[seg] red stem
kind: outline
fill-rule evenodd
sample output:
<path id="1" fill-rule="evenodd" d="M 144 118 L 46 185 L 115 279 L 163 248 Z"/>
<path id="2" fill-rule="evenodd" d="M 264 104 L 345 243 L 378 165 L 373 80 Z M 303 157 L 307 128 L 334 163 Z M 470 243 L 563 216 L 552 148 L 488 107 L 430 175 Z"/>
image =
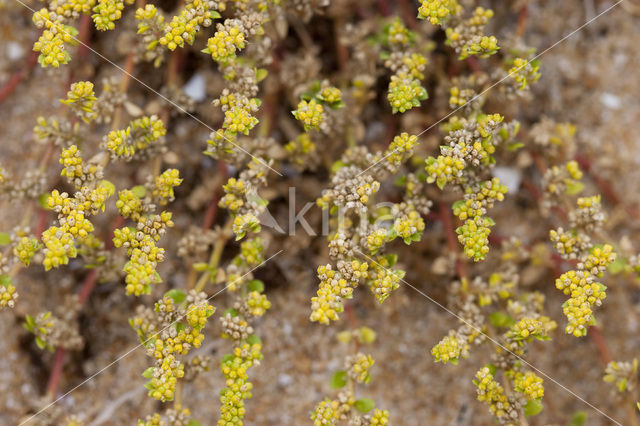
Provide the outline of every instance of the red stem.
<path id="1" fill-rule="evenodd" d="M 32 70 L 36 65 L 38 56 L 38 52 L 32 51 L 27 58 L 26 62 L 26 66 L 20 70 L 14 73 L 0 90 L 0 104 L 15 90 L 18 85 Z"/>
<path id="2" fill-rule="evenodd" d="M 66 354 L 66 350 L 62 347 L 58 347 L 55 353 L 55 357 L 54 361 L 50 375 L 47 387 L 47 395 L 49 399 L 54 400 L 61 377 L 64 364 L 64 359 Z"/>

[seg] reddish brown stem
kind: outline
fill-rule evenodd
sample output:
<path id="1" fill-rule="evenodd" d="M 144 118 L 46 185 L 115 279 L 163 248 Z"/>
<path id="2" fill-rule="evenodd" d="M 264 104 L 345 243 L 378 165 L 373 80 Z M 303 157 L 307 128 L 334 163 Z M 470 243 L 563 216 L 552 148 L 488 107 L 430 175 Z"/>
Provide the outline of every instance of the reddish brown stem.
<path id="1" fill-rule="evenodd" d="M 47 396 L 50 400 L 54 400 L 61 377 L 66 353 L 66 351 L 64 348 L 58 347 L 55 352 L 55 356 L 47 387 Z"/>
<path id="2" fill-rule="evenodd" d="M 522 37 L 526 30 L 529 15 L 529 11 L 528 4 L 524 4 L 520 10 L 518 17 L 518 21 L 517 26 L 516 33 L 518 37 Z"/>
<path id="3" fill-rule="evenodd" d="M 2 103 L 16 88 L 21 81 L 30 73 L 37 63 L 38 53 L 34 51 L 32 51 L 27 58 L 26 62 L 26 66 L 20 70 L 14 73 L 0 90 L 0 103 Z"/>
<path id="4" fill-rule="evenodd" d="M 597 326 L 590 326 L 588 329 L 588 333 L 591 337 L 599 352 L 601 360 L 605 365 L 612 361 L 612 357 L 607 344 L 600 330 Z"/>

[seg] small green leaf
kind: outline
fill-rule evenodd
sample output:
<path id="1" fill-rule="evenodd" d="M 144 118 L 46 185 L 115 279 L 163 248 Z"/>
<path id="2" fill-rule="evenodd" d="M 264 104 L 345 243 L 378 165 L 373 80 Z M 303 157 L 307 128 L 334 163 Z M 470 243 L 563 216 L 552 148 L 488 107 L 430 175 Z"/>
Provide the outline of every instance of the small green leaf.
<path id="1" fill-rule="evenodd" d="M 12 280 L 10 276 L 6 274 L 2 274 L 4 275 L 0 275 L 0 285 L 6 288 L 12 284 Z"/>
<path id="2" fill-rule="evenodd" d="M 583 183 L 579 181 L 574 181 L 567 184 L 566 194 L 570 195 L 576 195 L 580 193 L 585 188 L 584 183 Z"/>
<path id="3" fill-rule="evenodd" d="M 622 257 L 617 257 L 612 263 L 608 265 L 608 269 L 610 273 L 615 275 L 618 274 L 624 270 L 627 264 L 626 260 Z"/>
<path id="4" fill-rule="evenodd" d="M 524 147 L 524 143 L 520 142 L 514 142 L 508 145 L 508 150 L 511 151 L 515 151 L 523 147 Z"/>
<path id="5" fill-rule="evenodd" d="M 346 166 L 347 164 L 339 160 L 335 162 L 334 162 L 331 167 L 331 172 L 334 173 L 338 171 L 340 169 Z"/>
<path id="6" fill-rule="evenodd" d="M 495 311 L 490 316 L 490 321 L 493 326 L 498 327 L 509 327 L 514 324 L 514 319 L 509 315 L 499 311 Z"/>
<path id="7" fill-rule="evenodd" d="M 340 370 L 335 372 L 331 378 L 330 383 L 331 388 L 334 389 L 340 389 L 346 385 L 347 381 L 347 375 L 346 371 L 342 370 Z"/>
<path id="8" fill-rule="evenodd" d="M 260 280 L 252 280 L 248 283 L 248 287 L 249 291 L 256 291 L 260 293 L 264 292 L 264 283 Z"/>
<path id="9" fill-rule="evenodd" d="M 186 293 L 180 290 L 176 289 L 173 289 L 166 292 L 165 295 L 166 296 L 170 297 L 176 305 L 181 304 L 186 298 Z"/>
<path id="10" fill-rule="evenodd" d="M 573 415 L 571 419 L 567 424 L 567 426 L 583 426 L 586 424 L 587 418 L 587 414 L 583 411 L 578 411 L 573 414 Z"/>
<path id="11" fill-rule="evenodd" d="M 145 186 L 141 185 L 138 185 L 131 188 L 131 192 L 137 197 L 139 198 L 143 198 L 146 196 L 147 190 Z"/>
<path id="12" fill-rule="evenodd" d="M 40 349 L 44 349 L 47 345 L 46 344 L 40 337 L 36 336 L 35 339 L 36 344 Z"/>
<path id="13" fill-rule="evenodd" d="M 151 381 L 150 381 L 146 383 L 145 383 L 144 387 L 149 390 L 151 391 L 155 390 L 155 387 L 153 385 Z"/>
<path id="14" fill-rule="evenodd" d="M 234 359 L 234 355 L 232 354 L 226 354 L 222 357 L 221 362 L 223 364 L 227 362 L 232 361 Z"/>
<path id="15" fill-rule="evenodd" d="M 232 308 L 227 308 L 223 313 L 223 314 L 225 317 L 228 313 L 231 317 L 235 317 L 238 316 L 238 312 L 236 309 Z"/>
<path id="16" fill-rule="evenodd" d="M 190 419 L 187 425 L 188 426 L 201 426 L 201 422 L 198 421 L 194 419 Z"/>
<path id="17" fill-rule="evenodd" d="M 354 407 L 364 414 L 368 412 L 372 409 L 373 409 L 375 405 L 373 400 L 369 398 L 359 398 L 361 399 L 357 399 L 354 403 Z"/>
<path id="18" fill-rule="evenodd" d="M 528 404 L 523 406 L 523 411 L 526 417 L 527 416 L 534 416 L 538 414 L 542 411 L 543 406 L 540 400 L 531 400 L 526 403 Z"/>
<path id="19" fill-rule="evenodd" d="M 145 378 L 149 379 L 153 378 L 154 367 L 149 367 L 143 372 L 142 376 Z"/>
<path id="20" fill-rule="evenodd" d="M 368 327 L 361 327 L 359 330 L 358 341 L 362 344 L 369 344 L 373 343 L 376 339 L 376 332 L 370 328 Z"/>
<path id="21" fill-rule="evenodd" d="M 217 19 L 221 18 L 221 14 L 218 11 L 214 10 L 209 10 L 210 14 L 210 18 L 213 19 Z"/>
<path id="22" fill-rule="evenodd" d="M 11 235 L 5 232 L 0 232 L 0 245 L 6 245 L 10 244 L 11 240 Z"/>
<path id="23" fill-rule="evenodd" d="M 250 345 L 259 344 L 261 345 L 262 343 L 261 339 L 256 335 L 254 334 L 252 334 L 248 336 L 247 341 Z"/>
<path id="24" fill-rule="evenodd" d="M 113 195 L 116 189 L 115 185 L 111 182 L 108 180 L 104 179 L 99 182 L 98 186 L 106 189 L 108 193 L 108 197 L 109 196 Z"/>
<path id="25" fill-rule="evenodd" d="M 192 265 L 193 269 L 197 272 L 202 272 L 208 269 L 209 265 L 205 262 L 197 262 Z"/>
<path id="26" fill-rule="evenodd" d="M 437 186 L 442 190 L 446 184 L 446 179 L 442 177 L 441 177 L 436 180 L 436 182 Z"/>
<path id="27" fill-rule="evenodd" d="M 267 70 L 263 68 L 260 68 L 256 70 L 256 78 L 257 82 L 260 82 L 266 78 L 268 74 L 268 72 Z"/>

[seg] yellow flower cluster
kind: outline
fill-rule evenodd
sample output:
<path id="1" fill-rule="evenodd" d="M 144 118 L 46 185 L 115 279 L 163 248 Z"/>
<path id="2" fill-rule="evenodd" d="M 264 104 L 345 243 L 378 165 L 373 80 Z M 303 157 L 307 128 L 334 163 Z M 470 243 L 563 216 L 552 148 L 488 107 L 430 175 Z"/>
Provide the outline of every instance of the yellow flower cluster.
<path id="1" fill-rule="evenodd" d="M 313 99 L 309 101 L 303 100 L 298 104 L 297 109 L 291 112 L 295 118 L 303 124 L 305 131 L 312 129 L 319 129 L 320 124 L 323 122 L 324 114 L 324 109 L 322 104 Z"/>
<path id="2" fill-rule="evenodd" d="M 122 158 L 126 160 L 132 159 L 136 152 L 146 148 L 163 137 L 166 133 L 163 121 L 153 114 L 152 116 L 144 116 L 131 122 L 129 126 L 123 130 L 115 130 L 106 135 L 104 140 L 104 144 L 107 150 L 109 150 L 114 158 Z"/>
<path id="3" fill-rule="evenodd" d="M 266 295 L 262 294 L 257 291 L 251 291 L 247 296 L 247 304 L 249 309 L 250 314 L 256 316 L 261 316 L 265 314 L 267 310 L 271 307 L 271 302 L 267 299 Z"/>
<path id="4" fill-rule="evenodd" d="M 526 90 L 530 84 L 535 83 L 540 78 L 541 74 L 539 70 L 540 66 L 539 62 L 537 60 L 531 61 L 518 57 L 513 60 L 512 67 L 509 69 L 508 74 L 519 85 L 518 90 Z"/>
<path id="5" fill-rule="evenodd" d="M 388 237 L 388 231 L 384 228 L 378 228 L 371 233 L 367 237 L 367 246 L 371 253 L 372 254 L 376 254 L 380 249 L 387 241 Z"/>
<path id="6" fill-rule="evenodd" d="M 262 254 L 264 249 L 261 238 L 255 238 L 241 243 L 240 255 L 246 264 L 251 267 L 259 265 L 263 260 Z"/>
<path id="7" fill-rule="evenodd" d="M 389 412 L 390 411 L 386 410 L 375 409 L 373 414 L 369 420 L 369 426 L 385 426 L 389 424 Z"/>
<path id="8" fill-rule="evenodd" d="M 219 206 L 228 209 L 232 213 L 236 214 L 244 204 L 244 194 L 246 194 L 247 186 L 243 180 L 231 177 L 223 187 L 225 194 L 219 202 Z"/>
<path id="9" fill-rule="evenodd" d="M 502 386 L 495 380 L 493 375 L 488 367 L 482 367 L 476 374 L 476 380 L 473 381 L 477 388 L 477 398 L 479 401 L 483 401 L 489 404 L 490 410 L 499 420 L 508 419 L 513 409 L 506 395 Z"/>
<path id="10" fill-rule="evenodd" d="M 308 163 L 308 155 L 314 153 L 316 150 L 316 145 L 311 139 L 308 133 L 305 132 L 298 135 L 296 139 L 287 143 L 284 148 L 285 150 L 296 165 L 303 166 Z"/>
<path id="11" fill-rule="evenodd" d="M 71 58 L 65 47 L 65 43 L 68 44 L 73 41 L 78 32 L 74 27 L 64 25 L 58 22 L 48 20 L 48 11 L 44 9 L 34 15 L 34 21 L 40 29 L 43 25 L 39 25 L 36 16 L 39 14 L 43 15 L 42 19 L 47 19 L 47 27 L 34 45 L 33 50 L 40 53 L 38 61 L 42 67 L 52 66 L 56 68 L 69 62 Z M 47 12 L 46 18 L 43 14 Z"/>
<path id="12" fill-rule="evenodd" d="M 451 86 L 450 91 L 449 103 L 450 107 L 455 109 L 463 106 L 467 104 L 470 100 L 474 98 L 475 93 L 472 89 L 466 88 L 461 88 L 457 86 Z"/>
<path id="13" fill-rule="evenodd" d="M 577 162 L 572 160 L 566 163 L 565 167 L 571 178 L 575 180 L 579 180 L 582 178 L 583 174 L 579 167 L 579 166 Z"/>
<path id="14" fill-rule="evenodd" d="M 394 165 L 398 166 L 413 153 L 413 148 L 417 143 L 417 136 L 404 132 L 399 135 L 395 136 L 388 148 L 386 156 L 387 161 Z"/>
<path id="15" fill-rule="evenodd" d="M 359 353 L 347 359 L 348 365 L 349 363 L 348 374 L 356 381 L 362 383 L 369 383 L 371 379 L 369 372 L 374 363 L 374 361 L 371 355 L 367 355 L 363 353 Z"/>
<path id="16" fill-rule="evenodd" d="M 404 73 L 398 73 L 398 74 L 391 76 L 387 97 L 392 108 L 392 112 L 395 113 L 399 112 L 402 113 L 414 107 L 418 107 L 420 105 L 420 101 L 427 99 L 428 95 L 426 89 L 420 85 L 420 81 Z"/>
<path id="17" fill-rule="evenodd" d="M 203 27 L 208 27 L 212 24 L 212 20 L 220 17 L 220 14 L 213 9 L 215 2 L 208 0 L 189 0 L 181 10 L 179 14 L 173 17 L 172 21 L 165 28 L 165 33 L 159 40 L 160 44 L 166 45 L 168 49 L 174 50 L 178 47 L 183 47 L 186 41 L 190 46 L 194 42 L 196 33 Z"/>
<path id="18" fill-rule="evenodd" d="M 6 308 L 4 307 L 14 308 L 18 295 L 16 289 L 8 275 L 0 275 L 0 308 Z"/>
<path id="19" fill-rule="evenodd" d="M 170 327 L 174 329 L 172 333 L 165 333 L 166 330 L 162 330 L 154 335 L 147 346 L 147 351 L 157 362 L 156 366 L 149 369 L 142 375 L 150 379 L 147 385 L 151 397 L 163 401 L 173 400 L 177 379 L 184 377 L 184 366 L 175 356 L 180 355 L 186 355 L 192 347 L 197 348 L 201 346 L 204 336 L 201 331 L 207 323 L 209 317 L 216 311 L 214 307 L 197 295 L 197 300 L 193 300 L 184 307 L 185 313 L 177 317 L 178 319 L 186 318 L 187 323 L 176 321 L 173 316 L 184 311 L 179 311 L 170 295 L 166 294 L 162 299 L 155 304 L 155 311 L 161 315 L 168 316 L 174 320 Z M 140 327 L 144 321 L 138 317 L 133 320 L 134 327 Z M 144 333 L 141 338 L 145 339 Z"/>
<path id="20" fill-rule="evenodd" d="M 226 355 L 222 360 L 221 366 L 221 370 L 226 380 L 226 386 L 221 392 L 220 403 L 221 401 L 221 416 L 218 422 L 218 426 L 242 426 L 245 412 L 245 400 L 251 398 L 253 385 L 248 380 L 247 370 L 254 365 L 257 365 L 263 357 L 261 350 L 261 344 L 257 343 L 252 344 L 246 343 L 241 346 L 235 348 L 233 354 Z"/>
<path id="21" fill-rule="evenodd" d="M 517 392 L 523 393 L 528 400 L 540 400 L 544 395 L 543 379 L 532 372 L 526 372 L 525 374 L 518 372 L 515 377 L 514 382 L 514 387 Z"/>
<path id="22" fill-rule="evenodd" d="M 321 281 L 316 296 L 311 299 L 312 309 L 312 314 L 309 316 L 311 321 L 327 325 L 332 321 L 338 320 L 338 313 L 342 312 L 344 308 L 341 299 L 351 297 L 353 289 L 348 281 L 342 277 L 340 273 L 332 269 L 332 267 L 329 263 L 327 266 L 322 265 L 318 267 L 317 272 L 318 277 Z M 361 265 L 368 265 L 364 263 Z"/>
<path id="23" fill-rule="evenodd" d="M 464 224 L 456 229 L 459 241 L 464 247 L 464 252 L 467 257 L 472 258 L 476 261 L 483 260 L 489 251 L 489 244 L 488 237 L 490 233 L 490 228 L 493 224 L 493 221 L 489 218 L 481 216 L 466 220 Z"/>
<path id="24" fill-rule="evenodd" d="M 237 50 L 245 48 L 245 34 L 242 26 L 240 22 L 236 20 L 231 20 L 227 19 L 224 24 L 218 24 L 216 32 L 213 37 L 209 38 L 207 44 L 207 48 L 202 51 L 205 53 L 210 54 L 213 60 L 223 63 L 234 57 Z"/>
<path id="25" fill-rule="evenodd" d="M 147 61 L 152 61 L 155 67 L 159 67 L 163 59 L 163 50 L 156 35 L 164 30 L 165 24 L 165 18 L 157 9 L 153 4 L 146 4 L 144 8 L 140 8 L 136 10 L 135 17 L 138 21 L 138 34 L 142 34 L 141 42 L 145 48 L 144 57 Z"/>
<path id="26" fill-rule="evenodd" d="M 411 210 L 406 216 L 399 218 L 394 221 L 393 229 L 396 235 L 402 238 L 407 245 L 415 241 L 419 241 L 425 228 L 425 224 L 423 219 L 419 213 L 415 210 Z"/>
<path id="27" fill-rule="evenodd" d="M 504 118 L 501 114 L 495 113 L 497 114 L 489 114 L 484 116 L 478 123 L 478 130 L 482 137 L 486 138 L 491 137 L 493 132 L 499 124 L 503 122 Z"/>
<path id="28" fill-rule="evenodd" d="M 112 195 L 115 189 L 111 183 L 106 181 L 102 181 L 92 189 L 87 185 L 81 186 L 79 191 L 72 198 L 68 194 L 54 189 L 46 201 L 49 208 L 57 212 L 60 227 L 53 226 L 43 232 L 42 239 L 45 246 L 43 264 L 46 270 L 68 263 L 69 259 L 77 256 L 77 250 L 74 244 L 76 238 L 85 238 L 93 231 L 94 227 L 86 217 L 104 210 L 106 199 Z M 76 147 L 73 145 L 67 149 L 63 151 L 60 161 L 65 167 L 61 174 L 66 177 L 68 173 L 82 180 L 90 181 L 94 175 L 77 174 L 78 169 L 83 171 L 82 162 Z"/>
<path id="29" fill-rule="evenodd" d="M 342 99 L 342 95 L 341 90 L 335 87 L 329 86 L 323 88 L 318 95 L 318 99 L 329 104 L 334 104 L 340 102 Z"/>
<path id="30" fill-rule="evenodd" d="M 401 270 L 390 270 L 391 265 L 388 259 L 380 255 L 372 265 L 369 271 L 369 279 L 368 284 L 377 301 L 381 304 L 390 294 L 390 293 L 398 288 L 400 280 L 404 278 L 405 272 Z"/>
<path id="31" fill-rule="evenodd" d="M 435 362 L 442 362 L 446 364 L 447 362 L 451 362 L 454 364 L 458 364 L 458 358 L 461 352 L 458 339 L 454 336 L 446 336 L 437 344 L 432 348 L 431 353 L 434 357 Z"/>
<path id="32" fill-rule="evenodd" d="M 400 18 L 395 18 L 385 29 L 388 34 L 387 42 L 390 44 L 405 44 L 410 41 L 411 33 L 405 26 Z"/>
<path id="33" fill-rule="evenodd" d="M 380 187 L 380 183 L 374 180 L 373 182 L 369 183 L 365 183 L 357 188 L 356 191 L 362 204 L 367 204 L 370 196 L 374 194 L 378 191 Z"/>
<path id="34" fill-rule="evenodd" d="M 156 269 L 158 263 L 164 260 L 164 249 L 156 246 L 157 242 L 165 229 L 174 225 L 171 219 L 171 213 L 164 211 L 159 215 L 149 218 L 140 217 L 138 221 L 138 230 L 127 227 L 114 230 L 114 247 L 125 247 L 130 260 L 125 265 L 123 270 L 126 274 L 126 294 L 137 296 L 150 293 L 151 289 L 150 285 L 161 281 Z"/>
<path id="35" fill-rule="evenodd" d="M 458 4 L 457 0 L 422 0 L 421 5 L 418 10 L 418 18 L 423 19 L 428 19 L 432 25 L 437 25 L 442 24 L 442 22 L 450 16 L 457 15 L 463 8 Z"/>
<path id="36" fill-rule="evenodd" d="M 162 205 L 166 205 L 170 201 L 174 201 L 174 188 L 181 184 L 182 180 L 179 176 L 179 169 L 168 169 L 155 178 L 154 187 L 151 195 Z"/>
<path id="37" fill-rule="evenodd" d="M 547 340 L 547 333 L 555 328 L 555 323 L 546 317 L 540 317 L 538 318 L 523 318 L 513 325 L 508 333 L 509 337 L 517 341 L 525 340 L 529 340 L 532 338 L 543 340 Z"/>
<path id="38" fill-rule="evenodd" d="M 260 232 L 261 228 L 260 223 L 258 217 L 251 213 L 244 213 L 246 214 L 235 215 L 232 225 L 232 231 L 236 236 L 236 240 L 240 240 L 245 236 L 247 232 L 255 233 Z"/>
<path id="39" fill-rule="evenodd" d="M 93 88 L 94 86 L 92 82 L 88 81 L 81 81 L 72 84 L 67 94 L 67 99 L 62 99 L 61 102 L 70 107 L 81 119 L 87 123 L 96 118 L 97 114 L 95 102 L 97 100 Z"/>
<path id="40" fill-rule="evenodd" d="M 428 175 L 427 180 L 428 183 L 436 182 L 437 185 L 442 189 L 447 183 L 459 181 L 462 177 L 462 172 L 465 167 L 464 161 L 458 158 L 440 155 L 436 158 L 432 157 L 428 157 L 426 161 L 426 165 L 425 169 Z"/>
<path id="41" fill-rule="evenodd" d="M 584 270 L 575 271 L 571 270 L 561 275 L 556 281 L 556 288 L 563 291 L 565 294 L 570 295 L 570 299 L 563 305 L 563 310 L 569 321 L 569 323 L 566 328 L 566 332 L 574 335 L 578 337 L 586 334 L 586 326 L 592 321 L 592 306 L 599 306 L 606 295 L 605 291 L 606 287 L 602 284 L 593 282 L 593 278 L 589 272 Z"/>
<path id="42" fill-rule="evenodd" d="M 340 410 L 341 406 L 340 401 L 325 399 L 316 405 L 315 409 L 312 411 L 311 416 L 314 426 L 333 426 L 337 424 L 341 414 Z"/>
<path id="43" fill-rule="evenodd" d="M 606 244 L 601 247 L 594 247 L 584 261 L 584 268 L 593 275 L 600 277 L 610 264 L 614 262 L 617 256 L 611 245 Z"/>
<path id="44" fill-rule="evenodd" d="M 119 192 L 118 196 L 118 200 L 116 202 L 116 206 L 121 216 L 125 218 L 131 217 L 135 221 L 139 220 L 142 212 L 143 208 L 142 200 L 131 190 L 126 189 Z"/>
<path id="45" fill-rule="evenodd" d="M 248 135 L 251 129 L 258 123 L 258 119 L 251 115 L 251 111 L 249 109 L 240 107 L 233 107 L 225 112 L 225 118 L 223 123 L 223 127 L 233 133 L 237 133 L 239 132 Z"/>
<path id="46" fill-rule="evenodd" d="M 31 260 L 35 254 L 40 248 L 40 244 L 36 238 L 31 238 L 24 236 L 20 238 L 20 239 L 16 245 L 13 249 L 13 253 L 19 260 L 24 266 L 29 266 Z"/>
<path id="47" fill-rule="evenodd" d="M 101 31 L 111 30 L 115 28 L 115 22 L 121 18 L 125 2 L 121 0 L 98 0 L 96 5 L 93 9 L 94 13 L 92 18 L 97 29 Z M 125 0 L 128 4 L 132 4 L 134 0 Z"/>
<path id="48" fill-rule="evenodd" d="M 63 176 L 72 181 L 77 178 L 81 178 L 84 174 L 83 169 L 83 162 L 81 157 L 80 152 L 76 145 L 72 145 L 67 148 L 62 150 L 61 155 L 59 162 L 62 164 L 63 168 L 61 172 L 61 176 Z"/>

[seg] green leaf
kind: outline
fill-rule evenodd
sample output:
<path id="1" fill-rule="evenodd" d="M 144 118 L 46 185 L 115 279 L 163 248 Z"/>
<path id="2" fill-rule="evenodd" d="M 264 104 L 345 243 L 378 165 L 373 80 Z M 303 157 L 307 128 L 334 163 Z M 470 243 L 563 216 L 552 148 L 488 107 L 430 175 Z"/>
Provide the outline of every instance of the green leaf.
<path id="1" fill-rule="evenodd" d="M 364 327 L 364 326 L 359 329 L 358 341 L 362 344 L 369 344 L 373 343 L 376 339 L 376 332 L 370 328 L 368 327 Z"/>
<path id="2" fill-rule="evenodd" d="M 346 371 L 342 370 L 340 370 L 335 372 L 331 378 L 330 383 L 331 388 L 334 389 L 340 389 L 346 385 L 347 381 L 347 375 Z"/>
<path id="3" fill-rule="evenodd" d="M 2 274 L 4 275 L 0 275 L 0 285 L 6 288 L 12 284 L 12 280 L 10 276 L 6 274 Z"/>
<path id="4" fill-rule="evenodd" d="M 201 426 L 201 422 L 198 421 L 194 419 L 190 419 L 187 425 L 188 426 Z"/>
<path id="5" fill-rule="evenodd" d="M 142 375 L 144 378 L 151 379 L 153 378 L 154 367 L 149 367 L 144 371 Z"/>
<path id="6" fill-rule="evenodd" d="M 523 147 L 524 147 L 524 143 L 518 142 L 514 142 L 508 145 L 508 150 L 511 151 L 515 151 Z"/>
<path id="7" fill-rule="evenodd" d="M 232 354 L 226 354 L 222 357 L 221 362 L 223 364 L 234 359 L 234 355 Z"/>
<path id="8" fill-rule="evenodd" d="M 523 411 L 526 417 L 527 416 L 534 416 L 538 414 L 542 411 L 543 406 L 540 400 L 531 400 L 526 403 L 528 404 L 523 406 Z"/>
<path id="9" fill-rule="evenodd" d="M 372 409 L 373 409 L 375 405 L 373 400 L 369 398 L 359 398 L 361 399 L 357 399 L 354 403 L 354 407 L 364 414 L 368 412 Z"/>
<path id="10" fill-rule="evenodd" d="M 211 17 L 211 19 L 217 19 L 221 18 L 221 14 L 218 11 L 214 10 L 209 10 Z"/>
<path id="11" fill-rule="evenodd" d="M 115 185 L 111 182 L 108 180 L 103 179 L 99 182 L 98 186 L 107 189 L 108 193 L 108 197 L 109 196 L 113 195 L 116 189 Z"/>
<path id="12" fill-rule="evenodd" d="M 338 171 L 340 169 L 346 166 L 347 164 L 339 160 L 335 162 L 334 162 L 331 167 L 331 172 L 334 173 Z"/>
<path id="13" fill-rule="evenodd" d="M 573 414 L 573 415 L 571 419 L 567 424 L 567 426 L 583 426 L 586 424 L 587 418 L 587 414 L 583 411 L 578 411 Z"/>
<path id="14" fill-rule="evenodd" d="M 492 325 L 496 327 L 511 327 L 514 323 L 514 319 L 509 315 L 500 311 L 496 311 L 491 314 L 489 319 Z"/>
<path id="15" fill-rule="evenodd" d="M 574 181 L 567 184 L 566 194 L 570 195 L 575 195 L 580 193 L 585 188 L 584 183 L 583 183 L 579 181 Z"/>
<path id="16" fill-rule="evenodd" d="M 5 232 L 0 232 L 0 245 L 6 245 L 10 244 L 11 240 L 11 235 Z"/>
<path id="17" fill-rule="evenodd" d="M 257 82 L 259 82 L 263 80 L 267 77 L 268 73 L 268 71 L 267 70 L 263 68 L 258 68 L 260 69 L 256 69 L 256 78 Z"/>
<path id="18" fill-rule="evenodd" d="M 40 337 L 36 336 L 35 339 L 36 344 L 40 349 L 44 349 L 47 345 L 46 344 Z"/>
<path id="19" fill-rule="evenodd" d="M 24 328 L 28 331 L 32 333 L 35 327 L 35 319 L 31 316 L 27 314 L 25 318 Z"/>
<path id="20" fill-rule="evenodd" d="M 235 317 L 238 316 L 238 312 L 236 309 L 232 308 L 227 308 L 223 313 L 223 314 L 225 317 L 228 313 L 231 317 Z"/>
<path id="21" fill-rule="evenodd" d="M 259 344 L 261 345 L 262 343 L 261 339 L 256 335 L 254 334 L 252 334 L 248 336 L 247 341 L 250 345 Z"/>
<path id="22" fill-rule="evenodd" d="M 624 270 L 627 264 L 627 260 L 622 257 L 617 257 L 612 263 L 608 265 L 608 269 L 610 273 L 615 275 L 618 274 Z"/>
<path id="23" fill-rule="evenodd" d="M 248 283 L 248 287 L 249 291 L 256 291 L 260 293 L 264 292 L 265 286 L 264 288 L 264 283 L 260 280 L 252 280 Z"/>
<path id="24" fill-rule="evenodd" d="M 131 192 L 137 197 L 139 198 L 143 198 L 146 196 L 147 190 L 145 186 L 143 185 L 138 185 L 131 188 Z"/>
<path id="25" fill-rule="evenodd" d="M 170 297 L 176 305 L 178 305 L 182 303 L 186 298 L 186 293 L 180 290 L 176 289 L 173 289 L 166 292 L 165 295 L 166 296 Z"/>
<path id="26" fill-rule="evenodd" d="M 205 262 L 197 262 L 192 265 L 193 269 L 197 272 L 202 272 L 208 269 L 209 265 Z"/>
<path id="27" fill-rule="evenodd" d="M 149 382 L 145 383 L 144 387 L 152 392 L 155 388 L 150 380 Z"/>
<path id="28" fill-rule="evenodd" d="M 437 186 L 442 190 L 446 184 L 446 179 L 442 177 L 441 177 L 436 180 L 436 182 Z"/>

